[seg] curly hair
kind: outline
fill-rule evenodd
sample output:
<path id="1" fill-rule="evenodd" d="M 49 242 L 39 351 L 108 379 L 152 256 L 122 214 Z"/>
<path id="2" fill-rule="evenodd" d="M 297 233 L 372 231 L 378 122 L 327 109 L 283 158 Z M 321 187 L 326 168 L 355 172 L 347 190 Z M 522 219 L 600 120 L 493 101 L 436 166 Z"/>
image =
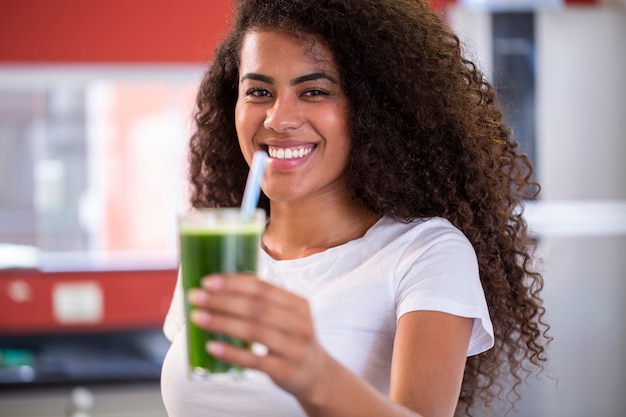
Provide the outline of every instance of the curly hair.
<path id="1" fill-rule="evenodd" d="M 472 243 L 478 257 L 480 276 L 493 322 L 496 341 L 493 350 L 468 358 L 457 411 L 470 414 L 473 404 L 486 405 L 502 395 L 514 404 L 519 398 L 518 388 L 533 368 L 542 368 L 546 360 L 547 329 L 541 296 L 543 277 L 533 266 L 533 243 L 522 215 L 525 200 L 537 198 L 540 187 L 532 178 L 533 168 L 527 156 L 520 153 L 503 118 L 494 89 L 472 62 L 464 57 L 459 39 L 425 0 L 241 0 L 236 2 L 233 28 L 217 49 L 215 56 L 202 81 L 197 98 L 195 119 L 197 128 L 190 141 L 191 204 L 195 207 L 235 206 L 241 203 L 248 167 L 239 149 L 234 121 L 234 112 L 238 91 L 239 53 L 245 31 L 273 29 L 313 42 L 321 39 L 333 54 L 340 72 L 342 87 L 348 99 L 350 132 L 352 141 L 348 172 L 348 188 L 353 198 L 373 214 L 389 216 L 399 221 L 436 216 L 444 217 L 462 231 Z M 269 211 L 269 201 L 263 194 L 258 205 Z"/>

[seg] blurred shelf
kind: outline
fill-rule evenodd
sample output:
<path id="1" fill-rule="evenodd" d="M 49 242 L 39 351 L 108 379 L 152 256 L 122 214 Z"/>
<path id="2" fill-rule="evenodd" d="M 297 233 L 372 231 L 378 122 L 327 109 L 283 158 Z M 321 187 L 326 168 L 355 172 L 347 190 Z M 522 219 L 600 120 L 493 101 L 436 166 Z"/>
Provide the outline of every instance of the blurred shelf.
<path id="1" fill-rule="evenodd" d="M 0 392 L 9 389 L 26 389 L 79 384 L 103 384 L 138 382 L 154 382 L 159 380 L 162 361 L 169 344 L 162 332 L 162 325 L 172 296 L 177 274 L 176 270 L 138 270 L 46 272 L 35 270 L 0 270 Z"/>
<path id="2" fill-rule="evenodd" d="M 153 381 L 159 381 L 162 362 L 169 345 L 160 328 L 154 329 L 139 329 L 122 332 L 24 335 L 14 336 L 0 336 L 0 392 L 7 389 L 69 385 Z"/>

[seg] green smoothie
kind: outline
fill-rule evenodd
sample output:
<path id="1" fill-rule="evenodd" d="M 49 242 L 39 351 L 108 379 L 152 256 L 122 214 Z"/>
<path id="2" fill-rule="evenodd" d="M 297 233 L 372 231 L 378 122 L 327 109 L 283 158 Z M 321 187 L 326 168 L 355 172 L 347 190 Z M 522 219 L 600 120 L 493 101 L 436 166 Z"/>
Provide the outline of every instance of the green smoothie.
<path id="1" fill-rule="evenodd" d="M 242 224 L 237 217 L 238 209 L 208 209 L 190 214 L 196 218 L 181 219 L 179 225 L 181 267 L 183 286 L 185 294 L 192 288 L 198 288 L 203 277 L 210 274 L 220 272 L 256 272 L 258 251 L 261 237 L 264 227 L 264 213 L 257 213 L 257 217 Z M 239 373 L 241 369 L 212 357 L 206 350 L 206 343 L 211 340 L 222 340 L 239 347 L 248 347 L 243 341 L 230 337 L 204 331 L 189 321 L 191 306 L 185 299 L 185 313 L 187 320 L 187 333 L 189 364 L 193 373 L 201 375 L 217 373 Z M 202 220 L 201 216 L 214 216 L 218 216 L 217 220 Z"/>

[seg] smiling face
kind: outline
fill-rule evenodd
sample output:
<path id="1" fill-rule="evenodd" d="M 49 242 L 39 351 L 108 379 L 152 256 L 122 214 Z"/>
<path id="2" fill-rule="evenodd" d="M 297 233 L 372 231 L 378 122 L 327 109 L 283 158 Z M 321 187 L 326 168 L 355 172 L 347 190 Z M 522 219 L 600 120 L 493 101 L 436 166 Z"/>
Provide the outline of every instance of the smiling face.
<path id="1" fill-rule="evenodd" d="M 327 193 L 347 193 L 345 179 L 350 143 L 347 113 L 348 103 L 341 87 L 339 75 L 333 56 L 327 48 L 317 41 L 311 49 L 311 43 L 276 31 L 247 32 L 242 43 L 239 76 L 239 93 L 235 111 L 236 130 L 244 157 L 250 164 L 254 151 L 265 150 L 269 156 L 262 187 L 266 195 L 273 201 L 298 201 L 318 197 Z"/>

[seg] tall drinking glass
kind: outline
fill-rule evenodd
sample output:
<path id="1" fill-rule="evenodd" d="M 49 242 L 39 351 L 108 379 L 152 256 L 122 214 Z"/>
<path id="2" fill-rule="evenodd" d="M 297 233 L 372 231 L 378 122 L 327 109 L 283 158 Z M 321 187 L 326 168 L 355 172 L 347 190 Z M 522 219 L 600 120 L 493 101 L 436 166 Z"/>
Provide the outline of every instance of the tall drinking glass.
<path id="1" fill-rule="evenodd" d="M 215 273 L 249 272 L 256 273 L 257 267 L 257 258 L 261 237 L 264 230 L 266 220 L 264 210 L 257 209 L 249 219 L 242 219 L 239 208 L 210 208 L 194 210 L 179 217 L 178 221 L 182 280 L 185 295 L 193 288 L 200 288 L 201 279 L 207 275 Z M 191 307 L 185 296 L 185 309 L 189 365 L 192 375 L 205 377 L 214 374 L 241 374 L 241 368 L 221 361 L 208 353 L 205 346 L 208 341 L 215 340 L 223 341 L 239 347 L 248 347 L 246 343 L 234 338 L 201 330 L 189 320 Z"/>

